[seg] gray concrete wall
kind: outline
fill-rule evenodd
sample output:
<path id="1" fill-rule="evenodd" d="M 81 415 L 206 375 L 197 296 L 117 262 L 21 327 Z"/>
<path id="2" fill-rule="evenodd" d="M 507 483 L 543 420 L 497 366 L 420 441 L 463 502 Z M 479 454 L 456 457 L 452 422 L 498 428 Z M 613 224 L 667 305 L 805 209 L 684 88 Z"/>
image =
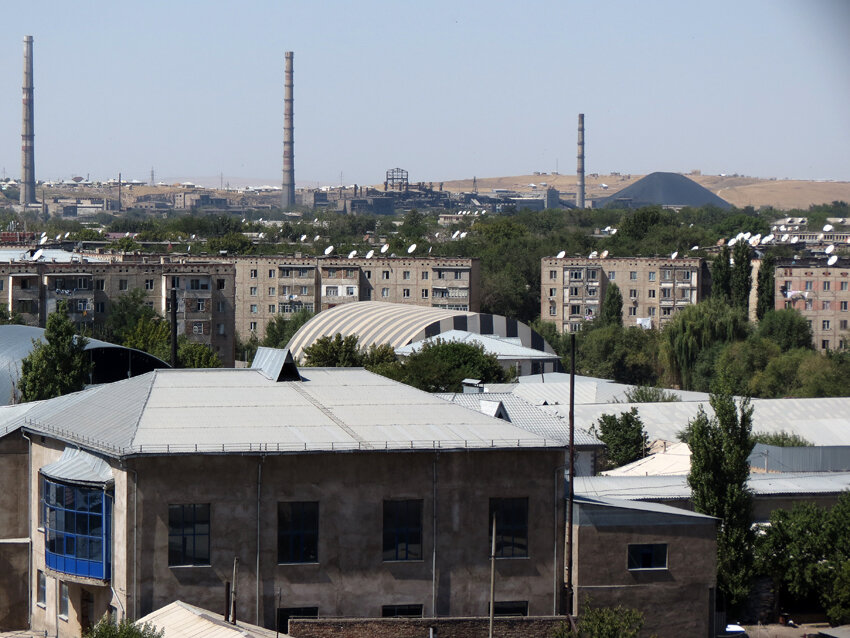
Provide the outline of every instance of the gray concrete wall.
<path id="1" fill-rule="evenodd" d="M 552 552 L 563 547 L 563 499 L 557 499 L 559 514 L 554 513 L 555 468 L 562 462 L 563 451 L 512 451 L 313 454 L 269 457 L 232 456 L 137 458 L 128 463 L 138 474 L 138 545 L 135 559 L 138 568 L 139 616 L 177 599 L 215 611 L 224 607 L 225 581 L 231 581 L 234 557 L 239 558 L 237 615 L 245 621 L 273 628 L 279 599 L 281 607 L 318 606 L 320 616 L 376 617 L 385 604 L 423 604 L 426 616 L 433 614 L 435 590 L 437 615 L 486 615 L 489 597 L 489 497 L 529 497 L 529 558 L 497 560 L 496 601 L 528 600 L 531 615 L 552 614 L 554 579 L 562 574 L 563 558 L 559 552 L 557 565 Z M 211 503 L 211 566 L 168 567 L 168 504 Z M 277 503 L 281 501 L 319 501 L 319 562 L 315 564 L 277 565 Z M 423 561 L 382 562 L 382 500 L 389 499 L 423 499 Z M 258 467 L 262 467 L 259 516 L 259 556 L 257 551 L 258 523 Z M 435 546 L 432 514 L 435 510 L 437 535 Z"/>
<path id="2" fill-rule="evenodd" d="M 21 435 L 19 430 L 0 438 L 0 496 L 0 539 L 21 538 L 29 536 L 28 523 L 27 481 L 28 443 Z"/>
<path id="3" fill-rule="evenodd" d="M 28 623 L 28 593 L 27 576 L 29 561 L 29 546 L 27 542 L 16 542 L 0 541 L 0 631 L 20 630 L 26 628 Z"/>

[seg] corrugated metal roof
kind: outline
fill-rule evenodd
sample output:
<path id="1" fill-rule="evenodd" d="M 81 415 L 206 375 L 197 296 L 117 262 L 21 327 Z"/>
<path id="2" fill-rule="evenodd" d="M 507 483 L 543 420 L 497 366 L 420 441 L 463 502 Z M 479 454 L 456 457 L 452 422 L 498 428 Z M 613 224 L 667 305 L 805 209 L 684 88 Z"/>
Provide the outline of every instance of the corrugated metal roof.
<path id="1" fill-rule="evenodd" d="M 632 463 L 601 473 L 606 476 L 645 476 L 684 475 L 690 471 L 691 452 L 687 444 L 679 442 L 668 445 L 665 451 L 649 455 Z"/>
<path id="2" fill-rule="evenodd" d="M 850 471 L 850 446 L 779 447 L 760 443 L 755 445 L 748 459 L 750 466 L 770 472 L 819 472 Z"/>
<path id="3" fill-rule="evenodd" d="M 239 621 L 235 625 L 225 622 L 220 615 L 188 604 L 181 601 L 175 601 L 137 620 L 135 624 L 140 627 L 148 623 L 157 629 L 164 631 L 163 638 L 271 638 L 277 635 L 285 638 L 288 634 L 278 634 L 274 631 Z"/>
<path id="4" fill-rule="evenodd" d="M 41 468 L 40 472 L 46 476 L 61 481 L 97 485 L 103 485 L 112 483 L 114 479 L 111 468 L 106 461 L 80 449 L 67 447 L 58 460 Z"/>
<path id="5" fill-rule="evenodd" d="M 17 417 L 19 424 L 113 456 L 140 454 L 336 451 L 375 450 L 563 447 L 561 440 L 550 440 L 500 420 L 451 404 L 429 394 L 361 369 L 341 368 L 305 368 L 304 381 L 273 382 L 256 369 L 158 370 L 141 376 L 42 402 Z"/>
<path id="6" fill-rule="evenodd" d="M 267 378 L 274 381 L 291 380 L 298 380 L 299 377 L 297 368 L 289 351 L 285 349 L 270 348 L 261 346 L 257 349 L 250 368 L 260 370 Z"/>
<path id="7" fill-rule="evenodd" d="M 559 403 L 564 404 L 569 403 L 569 374 L 560 372 L 549 372 L 541 374 L 521 376 L 516 380 L 523 388 L 517 392 L 529 400 L 542 404 L 544 401 L 549 404 Z M 638 386 L 617 383 L 606 379 L 577 375 L 575 379 L 576 391 L 576 404 L 623 402 L 628 401 L 626 392 L 633 390 Z M 676 396 L 681 401 L 707 401 L 709 397 L 707 393 L 665 389 L 665 392 Z"/>
<path id="8" fill-rule="evenodd" d="M 592 497 L 585 495 L 575 495 L 575 503 L 581 506 L 590 506 L 607 507 L 625 510 L 638 513 L 651 513 L 686 518 L 690 520 L 695 519 L 701 520 L 706 522 L 719 520 L 714 517 L 679 508 L 657 503 L 644 501 L 636 501 L 603 497 Z M 632 524 L 640 524 L 633 520 Z"/>
<path id="9" fill-rule="evenodd" d="M 850 444 L 850 397 L 790 399 L 763 399 L 753 400 L 753 431 L 773 433 L 787 432 L 801 436 L 815 445 L 834 446 Z M 576 426 L 589 429 L 603 414 L 620 414 L 636 407 L 650 439 L 677 440 L 679 434 L 696 415 L 700 405 L 710 417 L 714 414 L 708 400 L 696 402 L 672 402 L 664 403 L 575 405 Z M 568 405 L 549 405 L 542 408 L 550 413 L 564 415 L 568 414 Z"/>
<path id="10" fill-rule="evenodd" d="M 498 400 L 510 422 L 518 427 L 548 439 L 560 440 L 565 446 L 569 442 L 569 425 L 566 419 L 549 413 L 511 394 L 483 393 L 442 393 L 434 395 L 445 400 L 480 412 L 487 413 L 488 403 Z M 584 429 L 576 428 L 574 438 L 577 446 L 586 446 L 601 447 L 603 443 Z"/>
<path id="11" fill-rule="evenodd" d="M 560 359 L 557 354 L 544 352 L 523 346 L 516 338 L 504 338 L 491 335 L 485 335 L 459 330 L 450 330 L 433 337 L 411 343 L 395 349 L 397 355 L 408 356 L 414 351 L 420 350 L 426 343 L 432 343 L 438 340 L 449 342 L 474 343 L 480 344 L 487 353 L 496 355 L 497 359 L 504 360 L 531 359 L 548 361 Z"/>

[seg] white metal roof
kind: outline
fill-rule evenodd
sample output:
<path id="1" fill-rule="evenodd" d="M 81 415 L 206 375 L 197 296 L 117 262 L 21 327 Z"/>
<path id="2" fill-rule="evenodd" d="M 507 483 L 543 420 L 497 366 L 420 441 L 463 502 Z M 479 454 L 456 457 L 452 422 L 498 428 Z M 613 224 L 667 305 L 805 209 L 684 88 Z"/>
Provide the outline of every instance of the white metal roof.
<path id="1" fill-rule="evenodd" d="M 601 473 L 606 476 L 643 476 L 686 475 L 690 470 L 691 451 L 686 443 L 679 442 L 668 445 L 664 451 L 649 455 L 632 463 Z"/>
<path id="2" fill-rule="evenodd" d="M 42 467 L 39 472 L 50 478 L 62 481 L 100 485 L 113 483 L 113 476 L 111 468 L 105 460 L 80 449 L 67 447 L 58 460 Z"/>
<path id="3" fill-rule="evenodd" d="M 321 451 L 563 447 L 562 441 L 546 439 L 504 421 L 447 402 L 425 392 L 358 368 L 302 369 L 303 381 L 272 382 L 260 370 L 236 369 L 162 370 L 35 404 L 28 411 L 4 419 L 0 409 L 0 428 L 19 425 L 110 455 L 202 453 L 288 453 Z"/>
<path id="4" fill-rule="evenodd" d="M 271 638 L 277 635 L 285 637 L 289 634 L 278 634 L 274 631 L 239 621 L 235 625 L 225 622 L 221 615 L 188 604 L 181 601 L 175 601 L 137 620 L 135 624 L 140 627 L 148 623 L 158 630 L 164 631 L 163 638 Z"/>
<path id="5" fill-rule="evenodd" d="M 556 353 L 550 353 L 523 346 L 518 338 L 509 338 L 490 335 L 483 335 L 461 330 L 449 330 L 438 335 L 402 346 L 395 349 L 396 355 L 408 356 L 414 351 L 420 350 L 425 344 L 434 342 L 438 339 L 445 342 L 479 343 L 487 354 L 493 354 L 500 360 L 537 360 L 556 361 L 560 359 Z"/>

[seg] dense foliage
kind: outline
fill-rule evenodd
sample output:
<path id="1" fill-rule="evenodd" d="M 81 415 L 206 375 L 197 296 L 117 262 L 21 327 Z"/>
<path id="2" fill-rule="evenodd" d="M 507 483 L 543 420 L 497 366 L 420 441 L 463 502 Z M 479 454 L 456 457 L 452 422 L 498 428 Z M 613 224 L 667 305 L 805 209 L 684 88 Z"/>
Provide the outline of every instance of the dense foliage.
<path id="1" fill-rule="evenodd" d="M 96 625 L 82 633 L 83 638 L 162 638 L 164 635 L 164 630 L 157 630 L 157 628 L 149 623 L 139 626 L 128 619 L 124 619 L 117 623 L 113 623 L 104 616 Z"/>
<path id="2" fill-rule="evenodd" d="M 635 406 L 628 411 L 620 414 L 603 414 L 595 425 L 591 427 L 591 432 L 599 438 L 607 446 L 606 469 L 613 469 L 633 462 L 645 456 L 648 445 L 648 438 L 641 419 Z"/>
<path id="3" fill-rule="evenodd" d="M 639 610 L 619 605 L 615 607 L 594 607 L 590 605 L 590 601 L 586 600 L 578 619 L 577 631 L 573 632 L 566 622 L 558 626 L 553 633 L 553 638 L 635 638 L 639 636 L 644 623 L 644 616 Z"/>

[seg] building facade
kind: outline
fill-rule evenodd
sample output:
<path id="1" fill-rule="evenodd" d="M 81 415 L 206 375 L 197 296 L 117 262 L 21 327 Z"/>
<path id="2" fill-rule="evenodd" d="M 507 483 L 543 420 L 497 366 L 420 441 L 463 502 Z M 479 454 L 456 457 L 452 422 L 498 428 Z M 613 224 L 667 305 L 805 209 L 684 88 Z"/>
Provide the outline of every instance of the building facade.
<path id="1" fill-rule="evenodd" d="M 218 354 L 225 366 L 233 365 L 235 336 L 234 324 L 235 268 L 232 264 L 213 262 L 188 262 L 165 258 L 141 257 L 136 261 L 128 261 L 133 257 L 123 256 L 127 261 L 100 261 L 84 259 L 68 263 L 37 261 L 0 262 L 0 294 L 9 310 L 21 315 L 27 325 L 45 327 L 48 315 L 54 311 L 61 300 L 67 302 L 70 319 L 84 332 L 105 324 L 112 304 L 122 295 L 139 288 L 144 292 L 145 303 L 167 319 L 170 315 L 170 292 L 173 287 L 178 291 L 177 330 L 190 341 L 207 345 Z"/>
<path id="2" fill-rule="evenodd" d="M 778 261 L 775 270 L 775 309 L 792 308 L 798 311 L 807 319 L 812 330 L 814 347 L 822 351 L 846 348 L 850 337 L 850 258 L 840 256 L 831 267 L 826 258 L 810 258 Z"/>
<path id="3" fill-rule="evenodd" d="M 243 338 L 253 333 L 263 339 L 267 323 L 279 314 L 290 315 L 301 310 L 317 312 L 342 304 L 359 301 L 381 301 L 456 310 L 478 311 L 480 306 L 480 264 L 478 259 L 454 258 L 377 257 L 372 258 L 314 257 L 296 256 L 236 257 L 231 259 L 236 268 L 236 329 Z"/>
<path id="4" fill-rule="evenodd" d="M 710 288 L 707 266 L 702 259 L 694 258 L 680 259 L 658 258 L 609 258 L 605 259 L 544 257 L 541 262 L 541 318 L 555 323 L 560 332 L 574 332 L 579 330 L 583 322 L 591 320 L 598 315 L 608 287 L 612 283 L 617 284 L 623 299 L 623 325 L 640 325 L 644 327 L 660 327 L 670 320 L 677 311 L 686 306 L 697 303 L 706 297 Z"/>

